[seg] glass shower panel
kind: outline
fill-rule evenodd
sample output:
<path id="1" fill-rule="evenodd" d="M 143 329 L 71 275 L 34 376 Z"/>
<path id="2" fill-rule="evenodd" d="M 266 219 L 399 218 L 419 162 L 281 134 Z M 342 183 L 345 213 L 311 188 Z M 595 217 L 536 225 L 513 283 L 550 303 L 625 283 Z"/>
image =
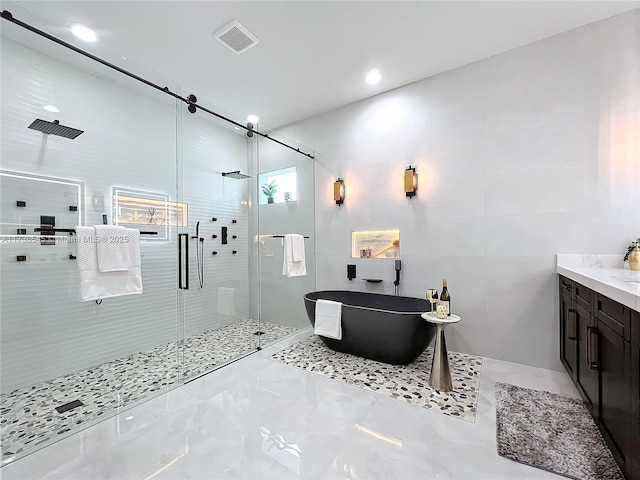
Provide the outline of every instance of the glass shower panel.
<path id="1" fill-rule="evenodd" d="M 315 172 L 313 159 L 287 147 L 260 136 L 256 136 L 255 151 L 257 162 L 257 227 L 255 252 L 259 274 L 259 293 L 255 307 L 259 313 L 262 346 L 310 325 L 306 315 L 303 298 L 306 293 L 314 291 L 316 287 L 315 254 Z M 285 262 L 285 234 L 298 234 L 304 237 L 304 266 Z M 313 155 L 312 150 L 261 126 L 259 130 L 273 138 Z"/>
<path id="2" fill-rule="evenodd" d="M 177 280 L 176 240 L 180 229 L 178 191 L 176 141 L 181 129 L 175 99 L 5 21 L 2 25 L 0 209 L 0 371 L 3 464 L 129 406 L 162 392 L 182 380 L 180 371 L 181 325 Z M 82 262 L 83 274 L 79 272 L 78 236 L 75 227 L 105 224 L 131 227 L 147 233 L 140 238 L 140 274 L 133 263 L 118 280 L 120 287 L 100 296 L 115 295 L 100 302 L 81 300 L 80 293 L 97 275 Z M 92 52 L 160 85 L 177 91 L 177 84 L 122 57 L 92 45 Z M 66 30 L 12 4 L 13 17 L 29 20 L 55 36 L 67 35 Z M 142 292 L 122 296 L 122 287 L 142 277 Z M 105 242 L 125 244 L 126 240 L 115 234 Z M 55 133 L 42 132 L 47 124 Z"/>
<path id="3" fill-rule="evenodd" d="M 186 379 L 197 376 L 256 350 L 258 345 L 257 322 L 251 319 L 249 313 L 249 262 L 248 258 L 249 192 L 254 180 L 247 175 L 247 137 L 244 130 L 238 130 L 234 126 L 200 110 L 193 114 L 185 110 L 182 117 L 183 187 L 182 199 L 189 204 L 190 216 L 187 229 L 189 245 L 189 288 L 182 291 L 184 303 L 184 362 Z M 210 105 L 206 100 L 199 99 L 201 105 Z"/>

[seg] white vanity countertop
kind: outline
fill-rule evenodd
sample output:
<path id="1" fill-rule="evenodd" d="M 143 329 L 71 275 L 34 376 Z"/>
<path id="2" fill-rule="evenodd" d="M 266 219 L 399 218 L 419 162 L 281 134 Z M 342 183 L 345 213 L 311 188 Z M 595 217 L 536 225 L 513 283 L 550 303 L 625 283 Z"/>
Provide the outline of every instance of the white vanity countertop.
<path id="1" fill-rule="evenodd" d="M 640 272 L 623 269 L 623 255 L 595 255 L 557 254 L 557 273 L 620 303 L 640 313 Z"/>

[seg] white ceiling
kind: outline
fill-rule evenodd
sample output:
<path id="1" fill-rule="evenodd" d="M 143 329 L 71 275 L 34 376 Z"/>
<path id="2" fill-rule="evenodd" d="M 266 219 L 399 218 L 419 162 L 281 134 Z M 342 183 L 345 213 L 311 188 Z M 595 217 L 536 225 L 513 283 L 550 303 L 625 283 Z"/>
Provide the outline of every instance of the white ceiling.
<path id="1" fill-rule="evenodd" d="M 99 32 L 101 45 L 122 55 L 114 57 L 121 66 L 145 77 L 146 71 L 131 63 L 132 59 L 179 82 L 187 93 L 195 93 L 202 105 L 240 120 L 250 113 L 258 113 L 263 125 L 276 128 L 475 61 L 639 7 L 638 1 L 384 1 L 60 1 L 21 1 L 27 7 L 66 27 L 73 22 L 83 23 Z M 213 38 L 212 34 L 233 19 L 237 19 L 261 41 L 242 55 L 236 55 Z M 363 76 L 370 68 L 379 68 L 383 73 L 381 84 L 372 87 L 364 83 Z M 17 19 L 24 9 L 10 1 L 2 1 L 2 8 L 11 11 Z M 64 36 L 68 32 L 37 21 L 46 30 Z"/>

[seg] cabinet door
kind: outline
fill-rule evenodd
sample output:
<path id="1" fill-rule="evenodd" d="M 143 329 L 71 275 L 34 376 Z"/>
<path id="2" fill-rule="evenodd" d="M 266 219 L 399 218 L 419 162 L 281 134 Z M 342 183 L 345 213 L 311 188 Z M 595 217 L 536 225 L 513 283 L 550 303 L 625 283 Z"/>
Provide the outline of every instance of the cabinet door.
<path id="1" fill-rule="evenodd" d="M 597 420 L 599 409 L 599 373 L 594 351 L 592 351 L 595 341 L 589 343 L 590 335 L 595 335 L 594 327 L 596 326 L 595 318 L 590 315 L 590 312 L 577 303 L 575 316 L 578 334 L 577 347 L 576 378 L 576 385 L 592 414 Z"/>
<path id="2" fill-rule="evenodd" d="M 632 440 L 631 451 L 635 452 L 630 460 L 628 470 L 632 475 L 626 475 L 630 478 L 640 478 L 640 312 L 632 311 L 631 334 L 631 346 L 632 350 L 631 357 L 632 361 L 631 368 L 632 396 L 631 394 L 633 413 L 631 419 Z"/>
<path id="3" fill-rule="evenodd" d="M 630 424 L 633 416 L 631 385 L 631 345 L 599 319 L 597 325 L 598 336 L 596 357 L 600 367 L 600 387 L 599 426 L 614 456 L 623 470 L 628 471 L 633 456 L 638 454 L 633 449 L 633 429 Z"/>
<path id="4" fill-rule="evenodd" d="M 561 291 L 559 296 L 560 300 L 560 309 L 559 313 L 560 319 L 560 358 L 567 371 L 575 381 L 576 377 L 576 356 L 577 350 L 576 346 L 577 340 L 575 318 L 575 309 L 572 308 L 572 303 L 571 296 L 564 293 L 561 285 Z"/>

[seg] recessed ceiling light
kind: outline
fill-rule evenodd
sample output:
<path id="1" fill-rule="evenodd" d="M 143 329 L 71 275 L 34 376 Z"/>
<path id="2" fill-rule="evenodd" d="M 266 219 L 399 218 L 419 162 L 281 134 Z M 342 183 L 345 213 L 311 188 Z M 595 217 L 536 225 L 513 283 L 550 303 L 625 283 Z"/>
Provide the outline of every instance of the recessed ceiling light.
<path id="1" fill-rule="evenodd" d="M 380 71 L 376 69 L 375 69 L 368 71 L 364 78 L 367 84 L 374 85 L 380 82 L 382 75 Z"/>
<path id="2" fill-rule="evenodd" d="M 254 125 L 259 123 L 259 116 L 254 114 L 252 114 L 247 116 L 247 121 L 254 124 Z"/>
<path id="3" fill-rule="evenodd" d="M 84 25 L 75 23 L 70 26 L 71 32 L 78 38 L 85 41 L 90 42 L 96 42 L 99 38 L 97 34 L 92 30 Z"/>
<path id="4" fill-rule="evenodd" d="M 46 111 L 54 113 L 59 113 L 60 111 L 56 106 L 52 105 L 46 105 L 42 108 Z"/>

